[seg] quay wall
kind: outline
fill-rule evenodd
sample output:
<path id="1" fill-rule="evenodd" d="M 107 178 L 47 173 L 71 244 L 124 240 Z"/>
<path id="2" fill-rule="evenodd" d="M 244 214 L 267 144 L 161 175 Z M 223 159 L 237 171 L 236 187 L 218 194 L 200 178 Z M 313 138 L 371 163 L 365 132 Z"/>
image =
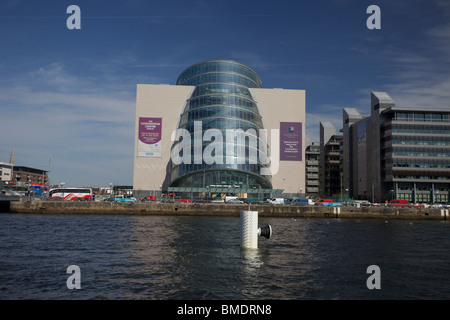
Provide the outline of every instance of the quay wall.
<path id="1" fill-rule="evenodd" d="M 199 203 L 157 203 L 145 202 L 141 203 L 113 202 L 39 201 L 11 201 L 9 213 L 52 214 L 91 214 L 114 215 L 180 215 L 203 216 L 234 216 L 239 217 L 241 211 L 249 210 L 258 211 L 260 217 L 337 218 L 371 218 L 394 219 L 422 219 L 443 220 L 450 219 L 450 209 L 428 208 L 404 208 L 382 207 L 344 207 L 277 205 L 263 204 L 253 205 L 241 204 Z"/>

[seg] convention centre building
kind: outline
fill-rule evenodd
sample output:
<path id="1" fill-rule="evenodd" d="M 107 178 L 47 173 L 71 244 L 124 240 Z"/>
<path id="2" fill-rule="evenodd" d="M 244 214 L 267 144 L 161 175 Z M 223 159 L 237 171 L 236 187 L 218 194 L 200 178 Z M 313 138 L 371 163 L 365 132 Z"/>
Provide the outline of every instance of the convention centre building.
<path id="1" fill-rule="evenodd" d="M 289 89 L 267 89 L 262 87 L 262 80 L 255 70 L 239 62 L 227 60 L 212 60 L 195 64 L 182 71 L 175 84 L 137 84 L 133 192 L 138 197 L 166 194 L 174 194 L 191 197 L 235 195 L 241 198 L 260 199 L 279 196 L 292 197 L 305 195 L 305 91 Z"/>

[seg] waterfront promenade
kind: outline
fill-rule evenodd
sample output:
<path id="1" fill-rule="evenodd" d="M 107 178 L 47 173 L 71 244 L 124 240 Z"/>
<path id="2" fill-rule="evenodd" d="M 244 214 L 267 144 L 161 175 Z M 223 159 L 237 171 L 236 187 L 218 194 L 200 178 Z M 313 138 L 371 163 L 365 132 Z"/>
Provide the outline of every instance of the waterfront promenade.
<path id="1" fill-rule="evenodd" d="M 324 218 L 370 218 L 393 219 L 420 219 L 443 220 L 449 219 L 449 209 L 429 208 L 416 208 L 374 207 L 350 207 L 312 206 L 281 205 L 259 204 L 252 205 L 244 204 L 212 203 L 165 203 L 149 202 L 125 203 L 121 202 L 61 201 L 11 201 L 9 213 L 50 214 L 94 214 L 117 215 L 169 215 L 214 216 L 239 216 L 241 211 L 249 210 L 258 211 L 260 217 Z"/>

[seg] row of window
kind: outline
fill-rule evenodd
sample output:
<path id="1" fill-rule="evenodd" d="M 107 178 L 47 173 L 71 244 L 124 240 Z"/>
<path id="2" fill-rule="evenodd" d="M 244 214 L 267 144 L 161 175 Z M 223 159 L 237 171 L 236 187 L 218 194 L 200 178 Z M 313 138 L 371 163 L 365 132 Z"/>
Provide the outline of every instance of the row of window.
<path id="1" fill-rule="evenodd" d="M 432 192 L 433 190 L 431 187 L 431 183 L 430 185 L 429 183 L 427 187 L 423 186 L 422 187 L 416 186 L 416 191 L 423 192 Z M 414 186 L 412 185 L 406 188 L 399 188 L 397 189 L 401 191 L 410 190 L 414 190 Z M 434 189 L 434 190 L 435 193 L 444 192 L 446 193 L 448 191 Z"/>
<path id="2" fill-rule="evenodd" d="M 450 178 L 446 175 L 442 176 L 437 176 L 419 175 L 393 175 L 394 179 L 405 179 L 432 180 L 447 180 Z"/>
<path id="3" fill-rule="evenodd" d="M 270 159 L 267 154 L 266 150 L 259 150 L 257 146 L 249 146 L 248 139 L 245 144 L 235 143 L 223 143 L 220 148 L 214 148 L 208 149 L 205 153 L 205 149 L 211 142 L 205 142 L 197 147 L 192 141 L 191 148 L 188 148 L 187 155 L 184 151 L 182 146 L 178 149 L 170 151 L 175 153 L 179 151 L 178 155 L 181 161 L 192 163 L 199 161 L 204 162 L 213 161 L 215 157 L 219 161 L 225 163 L 227 160 L 236 162 L 238 157 L 240 162 L 249 163 L 259 163 L 266 164 L 270 163 Z M 207 160 L 206 157 L 212 158 Z M 318 167 L 316 167 L 317 171 Z"/>
<path id="4" fill-rule="evenodd" d="M 244 131 L 241 135 L 235 131 L 231 136 L 227 136 L 227 132 L 224 133 L 221 141 L 213 140 L 213 142 L 221 144 L 220 150 L 224 156 L 226 153 L 230 154 L 234 151 L 234 154 L 239 154 L 243 152 L 254 154 L 267 154 L 267 141 L 262 140 L 256 135 L 252 133 L 247 135 Z M 185 143 L 183 146 L 180 146 L 180 153 L 183 148 L 191 150 L 192 156 L 197 148 L 201 148 L 202 152 L 207 146 L 211 145 L 212 141 L 203 140 L 203 134 L 198 136 L 201 141 L 197 142 L 195 140 L 196 136 L 195 133 L 190 135 L 191 139 L 190 144 L 186 144 L 183 139 L 178 143 Z M 174 146 L 179 145 L 175 141 Z M 217 151 L 217 148 L 213 149 Z"/>
<path id="5" fill-rule="evenodd" d="M 427 194 L 417 193 L 416 192 L 415 199 L 413 199 L 414 194 L 410 193 L 398 193 L 397 198 L 400 199 L 408 200 L 409 202 L 424 203 L 434 202 L 437 203 L 446 203 L 450 200 L 447 194 L 435 194 L 433 198 L 431 194 Z"/>
<path id="6" fill-rule="evenodd" d="M 440 113 L 418 112 L 396 112 L 394 116 L 393 120 L 402 121 L 417 121 L 438 122 L 449 122 L 450 120 L 450 114 L 448 113 Z"/>
<path id="7" fill-rule="evenodd" d="M 259 127 L 263 127 L 262 119 L 259 115 L 244 109 L 239 108 L 230 106 L 209 106 L 192 110 L 181 115 L 180 127 L 185 126 L 188 122 L 193 121 L 201 120 L 207 118 L 216 117 L 233 118 L 237 118 L 255 123 Z"/>
<path id="8" fill-rule="evenodd" d="M 197 171 L 215 169 L 235 169 L 243 171 L 254 172 L 252 173 L 260 174 L 261 170 L 264 166 L 257 164 L 251 164 L 247 163 L 243 164 L 229 164 L 225 163 L 221 164 L 213 164 L 209 165 L 205 163 L 199 164 L 181 164 L 173 168 L 172 174 L 173 174 L 177 177 L 181 176 L 188 173 Z"/>
<path id="9" fill-rule="evenodd" d="M 229 105 L 240 106 L 248 109 L 255 112 L 259 112 L 256 103 L 252 100 L 235 95 L 224 94 L 222 95 L 206 95 L 192 98 L 188 101 L 187 105 L 186 110 L 191 110 L 200 107 L 204 106 L 217 105 Z"/>
<path id="10" fill-rule="evenodd" d="M 421 190 L 431 190 L 434 188 L 435 191 L 441 191 L 448 190 L 450 186 L 450 184 L 448 183 L 443 183 L 439 182 L 439 183 L 418 182 L 417 182 L 398 182 L 396 187 L 400 190 L 410 190 L 414 188 L 414 184 L 416 187 L 416 189 Z"/>
<path id="11" fill-rule="evenodd" d="M 260 87 L 262 86 L 262 82 L 258 74 L 250 68 L 244 65 L 240 64 L 230 61 L 210 61 L 195 65 L 189 68 L 182 73 L 177 80 L 177 84 L 183 84 L 188 79 L 196 75 L 205 73 L 214 72 L 231 72 L 240 74 L 245 76 L 253 80 L 256 85 Z"/>
<path id="12" fill-rule="evenodd" d="M 392 156 L 401 156 L 422 157 L 450 157 L 450 150 L 426 150 L 418 149 L 398 148 L 394 148 L 392 154 Z"/>
<path id="13" fill-rule="evenodd" d="M 394 167 L 400 167 L 419 168 L 450 168 L 450 162 L 432 163 L 421 163 L 413 162 L 415 163 L 407 162 L 398 162 L 394 161 L 393 166 Z"/>
<path id="14" fill-rule="evenodd" d="M 247 121 L 235 118 L 207 118 L 202 120 L 202 130 L 205 131 L 209 129 L 217 129 L 221 130 L 232 129 L 241 129 L 245 132 L 249 129 L 253 129 L 257 132 L 263 128 L 252 122 Z M 184 128 L 191 133 L 195 132 L 194 122 L 188 122 Z M 224 132 L 224 138 L 226 133 Z"/>
<path id="15" fill-rule="evenodd" d="M 172 172 L 172 181 L 175 181 L 172 185 L 173 186 L 204 187 L 218 185 L 226 185 L 247 188 L 258 188 L 271 189 L 272 187 L 269 178 L 268 180 L 260 176 L 255 174 L 238 171 L 224 170 L 216 170 L 212 171 L 200 171 L 195 174 L 185 176 L 176 182 L 175 180 L 181 176 L 176 172 Z"/>
<path id="16" fill-rule="evenodd" d="M 253 99 L 247 87 L 235 84 L 219 83 L 210 83 L 206 84 L 197 86 L 192 95 L 192 97 L 200 96 L 204 95 L 217 93 L 222 94 L 234 94 L 248 98 Z"/>
<path id="17" fill-rule="evenodd" d="M 257 83 L 250 79 L 241 75 L 236 74 L 222 73 L 208 73 L 204 74 L 201 74 L 188 79 L 184 81 L 181 85 L 185 85 L 196 86 L 201 84 L 212 83 L 222 83 L 220 82 L 229 83 L 233 83 L 240 84 L 249 88 L 258 88 L 260 87 Z"/>
<path id="18" fill-rule="evenodd" d="M 450 127 L 446 126 L 435 126 L 415 125 L 396 125 L 392 127 L 392 133 L 405 133 L 426 134 L 450 134 Z"/>
<path id="19" fill-rule="evenodd" d="M 414 136 L 394 136 L 392 140 L 392 144 L 399 144 L 406 145 L 404 144 L 413 145 L 433 145 L 446 146 L 450 145 L 450 137 L 446 137 L 438 136 L 440 137 Z"/>

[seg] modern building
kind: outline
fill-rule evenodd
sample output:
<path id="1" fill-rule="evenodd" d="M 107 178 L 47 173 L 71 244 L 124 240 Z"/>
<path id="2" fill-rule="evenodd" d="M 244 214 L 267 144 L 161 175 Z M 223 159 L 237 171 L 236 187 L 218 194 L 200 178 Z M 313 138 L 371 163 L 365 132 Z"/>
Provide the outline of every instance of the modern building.
<path id="1" fill-rule="evenodd" d="M 0 162 L 0 183 L 8 184 L 8 183 L 12 181 L 13 173 L 13 165 L 10 163 Z"/>
<path id="2" fill-rule="evenodd" d="M 344 153 L 344 174 L 348 171 L 348 180 L 344 179 L 344 185 L 348 186 L 351 197 L 377 202 L 381 202 L 395 198 L 408 200 L 412 202 L 427 203 L 449 203 L 450 175 L 450 107 L 420 108 L 414 107 L 396 106 L 394 100 L 385 92 L 371 92 L 371 112 L 369 116 L 361 116 L 357 110 L 352 108 L 346 108 L 343 113 Z"/>
<path id="3" fill-rule="evenodd" d="M 0 162 L 0 183 L 6 185 L 11 188 L 16 190 L 23 191 L 32 191 L 40 194 L 41 193 L 48 190 L 49 186 L 49 171 L 25 166 L 17 166 L 15 160 L 15 153 L 13 147 L 11 154 L 9 163 Z"/>
<path id="4" fill-rule="evenodd" d="M 12 187 L 18 190 L 33 190 L 36 192 L 40 193 L 43 191 L 47 191 L 49 186 L 48 173 L 48 171 L 25 166 L 13 166 L 13 174 L 11 186 Z"/>
<path id="5" fill-rule="evenodd" d="M 342 135 L 336 133 L 336 129 L 331 122 L 326 121 L 324 122 L 320 122 L 320 141 L 319 176 L 319 193 L 321 197 L 329 197 L 338 198 L 342 193 L 342 185 L 341 181 L 342 177 L 341 162 L 341 151 Z"/>
<path id="6" fill-rule="evenodd" d="M 362 120 L 367 117 L 361 115 L 357 109 L 353 108 L 343 108 L 343 151 L 342 156 L 343 188 L 346 192 L 346 194 L 354 199 L 367 199 L 367 178 L 366 147 L 367 143 L 366 132 L 366 120 Z"/>
<path id="7" fill-rule="evenodd" d="M 319 166 L 320 150 L 320 146 L 318 142 L 313 142 L 307 146 L 305 151 L 306 167 L 306 185 L 305 196 L 309 198 L 319 198 Z"/>
<path id="8" fill-rule="evenodd" d="M 299 194 L 305 189 L 305 162 L 304 158 L 305 128 L 305 90 L 264 89 L 259 75 L 251 68 L 238 62 L 225 60 L 212 60 L 193 65 L 182 72 L 175 85 L 155 85 L 137 84 L 135 143 L 133 190 L 136 195 L 157 195 L 163 193 L 172 193 L 196 196 L 207 194 L 237 194 L 251 198 L 261 198 L 284 194 L 288 196 Z"/>

